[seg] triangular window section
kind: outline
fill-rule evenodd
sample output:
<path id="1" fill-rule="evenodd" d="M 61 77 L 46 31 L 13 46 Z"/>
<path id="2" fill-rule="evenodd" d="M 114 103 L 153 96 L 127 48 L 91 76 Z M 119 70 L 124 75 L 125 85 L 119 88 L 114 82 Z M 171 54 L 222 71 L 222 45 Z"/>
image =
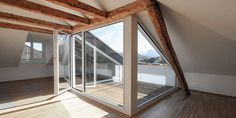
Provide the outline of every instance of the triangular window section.
<path id="1" fill-rule="evenodd" d="M 137 100 L 138 98 L 137 105 L 139 106 L 151 100 L 172 89 L 176 87 L 175 73 L 167 62 L 160 50 L 159 51 L 158 47 L 142 27 L 140 24 L 138 27 L 138 38 L 137 40 L 138 44 L 137 48 L 138 56 L 138 64 L 137 69 L 138 73 L 137 78 L 138 76 L 138 87 Z"/>

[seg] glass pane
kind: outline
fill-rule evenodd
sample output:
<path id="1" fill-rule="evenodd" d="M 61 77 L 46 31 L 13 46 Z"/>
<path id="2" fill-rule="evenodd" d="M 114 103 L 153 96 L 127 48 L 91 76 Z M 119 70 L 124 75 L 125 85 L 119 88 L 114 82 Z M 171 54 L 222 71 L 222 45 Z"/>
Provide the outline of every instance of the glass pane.
<path id="1" fill-rule="evenodd" d="M 24 46 L 21 58 L 21 60 L 23 60 L 27 61 L 31 59 L 31 53 L 32 55 L 31 50 L 31 43 L 29 42 L 25 42 L 25 46 Z"/>
<path id="2" fill-rule="evenodd" d="M 25 42 L 25 45 L 29 47 L 33 47 L 31 45 L 31 42 Z"/>
<path id="3" fill-rule="evenodd" d="M 86 84 L 85 88 L 86 92 L 96 96 L 99 98 L 112 102 L 119 105 L 119 106 L 123 106 L 124 93 L 123 92 L 123 22 L 119 22 L 114 24 L 103 27 L 89 31 L 85 32 L 85 80 Z"/>
<path id="4" fill-rule="evenodd" d="M 137 97 L 138 101 L 137 105 L 140 105 L 160 95 L 160 94 L 169 90 L 175 86 L 175 74 L 171 68 L 169 66 L 161 54 L 152 42 L 151 40 L 140 27 L 138 27 L 142 30 L 138 30 L 138 92 Z"/>
<path id="5" fill-rule="evenodd" d="M 43 44 L 41 43 L 29 42 L 25 42 L 25 47 L 24 47 L 22 55 L 21 60 L 27 61 L 36 60 L 42 60 L 43 58 Z"/>
<path id="6" fill-rule="evenodd" d="M 82 33 L 79 33 L 75 35 L 75 66 L 76 78 L 75 82 L 76 86 L 75 88 L 82 90 L 82 36 L 80 34 Z"/>
<path id="7" fill-rule="evenodd" d="M 86 58 L 85 61 L 86 69 L 85 67 L 86 74 L 85 72 L 86 76 L 85 74 L 86 79 L 85 82 L 86 80 L 86 85 L 89 86 L 95 84 L 92 82 L 96 82 L 94 80 L 94 52 L 92 47 L 91 49 L 91 46 L 86 45 L 85 48 L 85 54 Z"/>
<path id="8" fill-rule="evenodd" d="M 42 48 L 42 43 L 33 43 L 33 59 L 38 60 L 42 59 L 42 50 L 43 46 Z"/>
<path id="9" fill-rule="evenodd" d="M 60 75 L 59 82 L 59 91 L 65 90 L 66 89 L 70 87 L 71 81 L 71 74 L 70 63 L 71 65 L 70 56 L 70 44 L 69 35 L 61 34 L 59 34 L 58 45 L 59 43 L 59 77 Z"/>

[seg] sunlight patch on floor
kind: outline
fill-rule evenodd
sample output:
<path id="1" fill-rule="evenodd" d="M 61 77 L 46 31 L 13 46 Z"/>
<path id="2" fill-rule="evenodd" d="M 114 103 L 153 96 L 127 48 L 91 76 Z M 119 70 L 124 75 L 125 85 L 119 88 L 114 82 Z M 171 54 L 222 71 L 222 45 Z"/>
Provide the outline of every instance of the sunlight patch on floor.
<path id="1" fill-rule="evenodd" d="M 71 118 L 78 118 L 78 116 L 83 116 L 83 118 L 100 118 L 109 114 L 109 113 L 99 108 L 98 107 L 91 104 L 81 99 L 74 94 L 70 92 L 66 92 L 57 97 L 57 99 L 61 100 L 61 102 L 64 106 L 67 111 L 70 115 Z"/>
<path id="2" fill-rule="evenodd" d="M 30 114 L 30 116 L 34 116 L 34 118 L 42 118 L 40 117 L 49 118 L 53 117 L 62 118 L 76 118 L 80 117 L 87 118 L 101 118 L 110 114 L 100 108 L 99 104 L 95 104 L 93 105 L 89 103 L 90 99 L 83 100 L 79 97 L 73 93 L 69 92 L 65 92 L 60 95 L 50 100 L 37 103 L 33 103 L 28 105 L 21 106 L 3 110 L 0 110 L 0 118 L 16 118 L 19 116 L 27 118 L 28 114 Z"/>

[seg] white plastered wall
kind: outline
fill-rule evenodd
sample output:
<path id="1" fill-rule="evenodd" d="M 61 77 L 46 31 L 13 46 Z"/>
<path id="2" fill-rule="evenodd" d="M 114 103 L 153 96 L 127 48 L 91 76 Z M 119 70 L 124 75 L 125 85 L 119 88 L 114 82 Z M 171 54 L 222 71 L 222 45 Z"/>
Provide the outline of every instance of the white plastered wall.
<path id="1" fill-rule="evenodd" d="M 0 82 L 29 79 L 47 77 L 52 77 L 53 75 L 53 68 L 52 64 L 48 64 L 48 63 L 52 57 L 52 36 L 46 34 L 34 33 L 30 32 L 30 33 L 23 31 L 1 28 L 1 32 L 5 32 L 5 35 L 1 34 L 0 39 L 1 37 L 1 42 L 6 42 L 3 44 L 9 46 L 2 46 L 1 50 L 2 50 L 0 54 L 8 60 L 4 65 L 0 66 Z M 23 46 L 24 48 L 24 43 L 26 40 L 37 41 L 41 41 L 45 43 L 45 63 L 21 63 L 20 60 L 22 54 Z M 18 57 L 8 57 L 11 56 L 11 55 L 11 51 L 15 53 L 13 55 Z M 14 44 L 13 47 L 15 48 L 9 48 L 10 44 Z M 3 62 L 3 58 L 0 58 L 0 61 Z M 3 53 L 3 52 L 7 52 L 8 54 Z M 5 55 L 5 56 L 2 55 L 6 54 Z"/>

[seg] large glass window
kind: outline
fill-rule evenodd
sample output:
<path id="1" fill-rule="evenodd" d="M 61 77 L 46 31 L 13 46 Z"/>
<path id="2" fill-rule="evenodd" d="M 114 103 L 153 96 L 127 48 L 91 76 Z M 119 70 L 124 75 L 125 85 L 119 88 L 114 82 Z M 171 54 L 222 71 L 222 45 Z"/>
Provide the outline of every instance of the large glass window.
<path id="1" fill-rule="evenodd" d="M 85 91 L 100 98 L 114 103 L 123 106 L 124 95 L 123 92 L 123 56 L 123 22 L 119 22 L 114 24 L 103 27 L 85 32 L 84 31 L 85 39 Z"/>
<path id="2" fill-rule="evenodd" d="M 138 92 L 137 97 L 138 101 L 137 105 L 141 105 L 146 102 L 151 100 L 152 99 L 169 90 L 175 86 L 175 74 L 171 67 L 170 67 L 165 59 L 161 54 L 157 47 L 152 41 L 148 35 L 142 28 L 143 27 L 139 26 L 138 31 L 138 71 Z"/>

